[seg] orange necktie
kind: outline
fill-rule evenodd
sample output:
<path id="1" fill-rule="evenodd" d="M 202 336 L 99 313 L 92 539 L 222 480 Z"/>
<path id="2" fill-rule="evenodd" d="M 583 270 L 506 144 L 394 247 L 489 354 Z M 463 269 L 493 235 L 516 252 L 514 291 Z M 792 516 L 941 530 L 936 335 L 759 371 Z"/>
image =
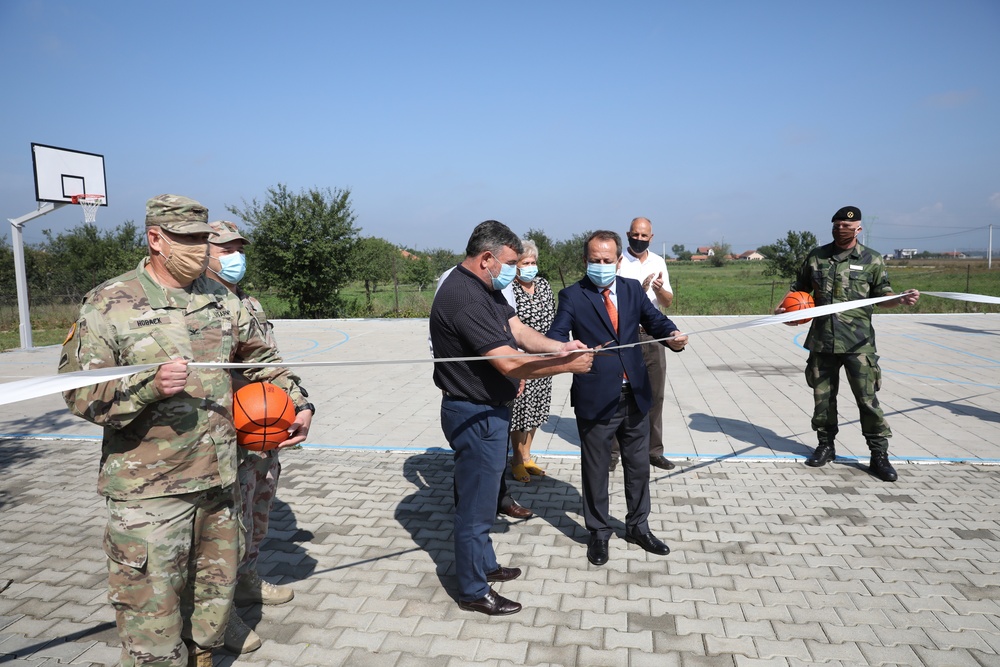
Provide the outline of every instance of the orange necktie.
<path id="1" fill-rule="evenodd" d="M 619 326 L 618 311 L 610 297 L 610 288 L 604 288 L 602 292 L 605 306 L 614 329 L 617 335 L 619 332 Z M 624 373 L 624 380 L 628 380 L 627 373 Z"/>
<path id="2" fill-rule="evenodd" d="M 610 297 L 610 288 L 604 288 L 602 291 L 604 302 L 606 308 L 611 322 L 616 333 L 618 333 L 619 322 L 618 321 L 618 312 L 616 307 Z"/>

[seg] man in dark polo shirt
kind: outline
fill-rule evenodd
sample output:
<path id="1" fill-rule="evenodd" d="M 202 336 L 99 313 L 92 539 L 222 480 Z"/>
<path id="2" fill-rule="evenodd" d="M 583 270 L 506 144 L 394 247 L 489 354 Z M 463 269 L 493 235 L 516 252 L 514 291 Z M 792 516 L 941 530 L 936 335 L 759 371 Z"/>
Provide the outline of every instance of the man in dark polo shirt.
<path id="1" fill-rule="evenodd" d="M 477 225 L 468 242 L 465 260 L 444 280 L 433 302 L 430 319 L 430 332 L 435 359 L 485 356 L 483 361 L 435 362 L 434 382 L 443 392 L 441 412 L 442 429 L 454 453 L 454 480 L 456 507 L 453 527 L 460 608 L 492 615 L 512 614 L 521 610 L 521 605 L 497 594 L 489 583 L 511 581 L 521 575 L 521 569 L 498 566 L 489 533 L 495 518 L 500 481 L 505 464 L 510 413 L 509 404 L 516 396 L 520 379 L 531 379 L 567 372 L 588 373 L 593 360 L 592 353 L 568 353 L 587 348 L 576 340 L 559 344 L 520 322 L 500 291 L 515 277 L 517 257 L 523 251 L 519 237 L 503 224 L 492 220 Z M 518 349 L 531 353 L 557 353 L 546 358 L 526 355 Z"/>

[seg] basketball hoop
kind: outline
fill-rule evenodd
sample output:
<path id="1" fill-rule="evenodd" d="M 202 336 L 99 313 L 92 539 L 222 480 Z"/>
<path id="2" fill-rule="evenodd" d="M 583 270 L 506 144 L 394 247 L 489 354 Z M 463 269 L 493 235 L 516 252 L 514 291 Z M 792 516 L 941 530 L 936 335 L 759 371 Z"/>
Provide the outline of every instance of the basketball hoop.
<path id="1" fill-rule="evenodd" d="M 105 195 L 95 194 L 79 194 L 71 197 L 72 204 L 78 204 L 83 208 L 85 222 L 95 222 L 98 208 L 105 202 Z"/>

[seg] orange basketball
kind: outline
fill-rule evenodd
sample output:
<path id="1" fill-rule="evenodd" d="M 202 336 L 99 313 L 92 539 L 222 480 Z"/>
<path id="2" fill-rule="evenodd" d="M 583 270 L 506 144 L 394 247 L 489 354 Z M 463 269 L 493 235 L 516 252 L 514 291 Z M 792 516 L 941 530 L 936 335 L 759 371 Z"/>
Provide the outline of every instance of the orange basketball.
<path id="1" fill-rule="evenodd" d="M 806 292 L 798 291 L 792 291 L 786 295 L 779 306 L 787 311 L 795 311 L 814 307 L 814 301 L 812 295 Z M 806 319 L 786 322 L 784 323 L 790 326 L 800 325 L 811 321 L 811 317 Z"/>
<path id="2" fill-rule="evenodd" d="M 295 406 L 286 392 L 276 385 L 266 382 L 254 382 L 243 387 L 234 394 L 233 409 L 233 419 L 237 434 L 237 444 L 247 449 L 261 451 L 273 449 L 282 442 L 288 439 L 288 429 L 295 419 Z"/>

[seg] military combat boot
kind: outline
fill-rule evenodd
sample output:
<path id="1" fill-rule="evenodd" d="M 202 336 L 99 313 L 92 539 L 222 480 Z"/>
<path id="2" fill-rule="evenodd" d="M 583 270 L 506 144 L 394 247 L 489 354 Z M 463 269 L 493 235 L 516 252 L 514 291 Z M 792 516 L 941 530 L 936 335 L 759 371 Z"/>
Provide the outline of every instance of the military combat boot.
<path id="1" fill-rule="evenodd" d="M 805 461 L 806 465 L 812 467 L 822 467 L 827 463 L 833 461 L 836 457 L 834 444 L 830 441 L 822 441 L 816 448 L 814 452 L 810 458 Z"/>
<path id="2" fill-rule="evenodd" d="M 285 603 L 293 599 L 294 592 L 291 588 L 284 586 L 277 586 L 262 580 L 256 570 L 239 577 L 235 590 L 234 603 L 241 606 L 245 606 L 260 603 L 266 605 L 277 605 Z"/>
<path id="3" fill-rule="evenodd" d="M 213 667 L 212 653 L 211 649 L 192 649 L 189 649 L 188 663 L 187 663 L 188 667 Z"/>
<path id="4" fill-rule="evenodd" d="M 881 480 L 887 482 L 895 482 L 898 478 L 897 472 L 889 462 L 887 452 L 876 451 L 871 453 L 870 464 L 870 473 Z"/>
<path id="5" fill-rule="evenodd" d="M 241 617 L 233 609 L 230 614 L 229 619 L 225 633 L 224 642 L 226 649 L 238 655 L 255 651 L 261 647 L 262 641 L 255 631 L 245 624 Z"/>

